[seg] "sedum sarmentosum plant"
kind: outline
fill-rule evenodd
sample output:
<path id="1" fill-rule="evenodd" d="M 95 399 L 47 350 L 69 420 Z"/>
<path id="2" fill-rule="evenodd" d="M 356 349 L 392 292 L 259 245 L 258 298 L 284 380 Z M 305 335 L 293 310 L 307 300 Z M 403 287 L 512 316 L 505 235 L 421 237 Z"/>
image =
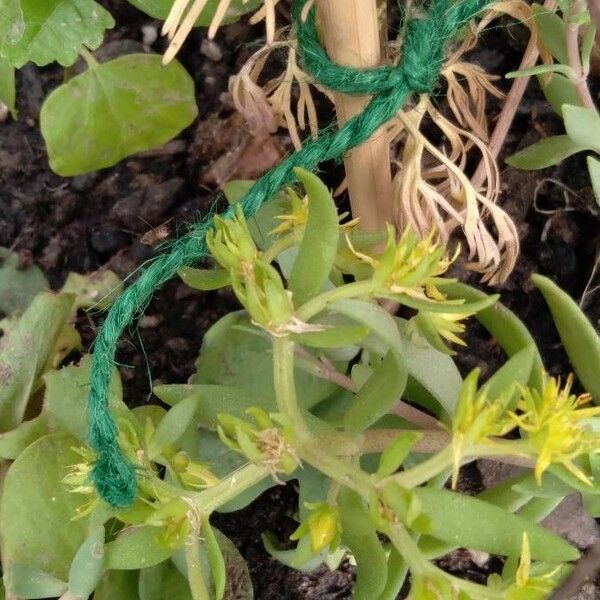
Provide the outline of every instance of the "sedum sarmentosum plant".
<path id="1" fill-rule="evenodd" d="M 560 0 L 554 12 L 534 3 L 532 7 L 535 23 L 539 36 L 542 64 L 531 68 L 510 73 L 508 77 L 536 75 L 546 99 L 554 110 L 564 120 L 565 134 L 547 137 L 508 158 L 506 163 L 516 167 L 528 170 L 542 169 L 559 163 L 566 158 L 579 152 L 591 152 L 587 157 L 587 165 L 596 201 L 600 204 L 600 118 L 587 82 L 596 32 L 596 27 L 591 19 L 587 3 L 579 0 Z"/>
<path id="2" fill-rule="evenodd" d="M 575 394 L 570 377 L 562 381 L 546 376 L 535 343 L 523 325 L 499 300 L 445 277 L 456 254 L 437 244 L 434 234 L 421 240 L 408 229 L 400 236 L 363 233 L 337 213 L 331 194 L 315 175 L 298 170 L 305 191 L 288 189 L 248 222 L 240 211 L 232 220 L 216 219 L 207 241 L 217 268 L 181 270 L 181 277 L 192 287 L 205 290 L 231 286 L 243 309 L 225 316 L 207 333 L 190 383 L 157 386 L 154 392 L 170 409 L 153 404 L 127 410 L 116 372 L 110 401 L 119 425 L 121 447 L 139 471 L 139 494 L 131 509 L 111 509 L 98 498 L 88 477 L 95 460 L 84 439 L 89 360 L 46 373 L 44 402 L 34 430 L 27 423 L 0 437 L 0 455 L 15 460 L 5 478 L 0 511 L 6 591 L 23 599 L 54 596 L 119 600 L 253 598 L 247 569 L 233 545 L 209 523 L 212 513 L 239 510 L 268 488 L 296 479 L 299 493 L 295 548 L 284 549 L 265 523 L 264 544 L 273 557 L 297 569 L 311 570 L 324 563 L 333 568 L 347 555 L 356 563 L 355 599 L 395 599 L 409 572 L 411 576 L 410 599 L 516 600 L 545 598 L 570 570 L 579 550 L 538 524 L 568 493 L 579 492 L 592 516 L 600 516 L 598 415 L 600 340 L 575 303 L 546 278 L 534 275 L 534 283 L 545 296 L 580 383 L 589 393 Z M 484 382 L 476 369 L 463 380 L 451 356 L 461 346 L 465 320 L 474 315 L 506 351 L 507 362 Z M 503 570 L 482 585 L 445 573 L 433 561 L 459 546 L 505 557 Z M 457 487 L 460 466 L 481 457 L 523 466 L 523 472 L 474 497 L 461 494 Z M 227 185 L 227 195 L 233 203 L 249 185 L 239 182 Z M 382 306 L 384 301 L 400 304 L 403 317 L 394 316 Z"/>

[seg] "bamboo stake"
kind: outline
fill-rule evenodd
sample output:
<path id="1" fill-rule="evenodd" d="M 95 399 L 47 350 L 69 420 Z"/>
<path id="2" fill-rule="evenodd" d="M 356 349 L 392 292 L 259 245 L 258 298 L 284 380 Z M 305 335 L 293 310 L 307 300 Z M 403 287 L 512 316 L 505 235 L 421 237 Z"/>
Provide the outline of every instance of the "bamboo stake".
<path id="1" fill-rule="evenodd" d="M 330 58 L 338 63 L 359 68 L 365 68 L 380 65 L 381 55 L 377 0 L 317 0 L 325 45 Z M 384 130 L 380 130 L 371 140 L 348 153 L 344 160 L 353 217 L 359 217 L 362 230 L 375 231 L 382 230 L 386 222 L 392 222 L 392 194 L 389 140 Z M 369 97 L 358 97 L 335 94 L 335 104 L 338 121 L 340 126 L 353 116 L 361 112 L 369 101 Z"/>

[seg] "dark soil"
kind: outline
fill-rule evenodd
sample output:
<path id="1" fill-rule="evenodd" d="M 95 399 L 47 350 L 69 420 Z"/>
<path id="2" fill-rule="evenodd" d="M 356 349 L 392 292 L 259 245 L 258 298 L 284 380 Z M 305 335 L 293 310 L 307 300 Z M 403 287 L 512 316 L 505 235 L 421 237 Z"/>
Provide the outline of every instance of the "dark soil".
<path id="1" fill-rule="evenodd" d="M 44 145 L 39 132 L 39 110 L 44 97 L 62 80 L 62 70 L 52 67 L 41 69 L 28 65 L 18 73 L 19 121 L 0 123 L 0 246 L 11 247 L 43 268 L 55 288 L 59 288 L 71 270 L 82 273 L 108 267 L 124 277 L 155 254 L 152 244 L 168 233 L 171 238 L 214 205 L 217 185 L 229 178 L 255 178 L 291 148 L 286 134 L 261 139 L 258 146 L 232 111 L 226 92 L 229 75 L 238 69 L 263 31 L 238 23 L 219 32 L 216 43 L 224 58 L 216 62 L 198 51 L 203 33 L 194 31 L 179 58 L 196 81 L 200 115 L 196 123 L 164 148 L 125 160 L 114 168 L 73 178 L 61 178 L 49 171 Z M 542 299 L 533 289 L 528 277 L 533 271 L 549 275 L 579 300 L 593 268 L 599 239 L 599 221 L 583 160 L 577 157 L 547 171 L 528 173 L 508 168 L 503 172 L 504 193 L 501 201 L 517 222 L 522 240 L 522 253 L 516 271 L 501 289 L 502 301 L 515 311 L 533 331 L 551 373 L 566 374 L 570 369 Z M 154 382 L 185 382 L 191 373 L 204 331 L 221 316 L 237 305 L 229 293 L 197 294 L 175 280 L 158 292 L 138 325 L 122 340 L 119 355 L 127 402 L 132 406 L 148 402 L 151 387 L 148 372 Z M 284 542 L 296 525 L 292 518 L 297 503 L 294 489 L 277 486 L 239 514 L 218 516 L 217 525 L 236 542 L 250 567 L 258 600 L 293 599 L 333 600 L 351 597 L 352 569 L 347 563 L 337 572 L 297 573 L 279 564 L 265 553 L 259 534 L 267 527 Z M 561 127 L 558 120 L 547 108 L 533 83 L 508 138 L 505 153 L 510 153 Z M 494 72 L 505 72 L 516 67 L 525 40 L 521 28 L 498 28 L 488 33 L 472 59 Z M 120 25 L 107 35 L 111 55 L 141 48 L 143 25 L 160 26 L 123 2 L 104 1 Z M 478 364 L 488 376 L 502 360 L 502 353 L 474 324 L 469 331 L 469 350 L 461 355 L 460 366 L 465 372 Z M 445 561 L 446 569 L 480 580 L 494 565 L 478 566 L 467 556 L 458 554 Z M 84 314 L 78 324 L 89 349 L 102 315 Z M 594 324 L 600 319 L 600 304 L 592 294 L 584 305 Z M 482 482 L 474 465 L 465 475 L 465 486 L 475 490 Z M 164 49 L 161 39 L 150 48 L 157 53 Z M 536 202 L 534 207 L 534 191 L 544 180 Z"/>

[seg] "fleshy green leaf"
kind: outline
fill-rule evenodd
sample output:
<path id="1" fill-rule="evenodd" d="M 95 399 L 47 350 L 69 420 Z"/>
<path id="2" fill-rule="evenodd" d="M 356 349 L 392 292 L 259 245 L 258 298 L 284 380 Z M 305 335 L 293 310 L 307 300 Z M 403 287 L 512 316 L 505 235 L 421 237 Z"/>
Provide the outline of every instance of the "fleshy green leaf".
<path id="1" fill-rule="evenodd" d="M 40 383 L 39 379 L 52 357 L 57 342 L 73 307 L 74 295 L 56 295 L 48 293 L 40 293 L 17 322 L 3 338 L 0 347 L 0 430 L 5 431 L 15 428 L 22 420 L 30 397 Z"/>
<path id="2" fill-rule="evenodd" d="M 9 563 L 5 570 L 3 577 L 4 583 L 9 594 L 24 600 L 35 599 L 41 599 L 50 597 L 61 596 L 68 588 L 67 584 L 52 575 L 41 570 L 35 567 L 24 564 L 13 564 Z"/>
<path id="3" fill-rule="evenodd" d="M 207 517 L 203 514 L 202 521 L 202 533 L 203 537 L 215 591 L 216 600 L 222 600 L 224 596 L 226 581 L 226 568 L 223 554 L 219 546 L 216 535 L 211 526 Z"/>
<path id="4" fill-rule="evenodd" d="M 13 66 L 5 59 L 0 56 L 0 103 L 4 104 L 9 110 L 13 118 L 17 119 L 16 102 L 15 71 Z"/>
<path id="5" fill-rule="evenodd" d="M 94 593 L 94 600 L 138 600 L 138 572 L 131 570 L 112 570 L 105 573 Z"/>
<path id="6" fill-rule="evenodd" d="M 560 73 L 566 76 L 569 76 L 573 74 L 573 69 L 567 65 L 557 64 L 542 64 L 529 68 L 507 73 L 505 77 L 509 79 L 526 76 L 526 77 L 543 74 L 554 73 Z"/>
<path id="7" fill-rule="evenodd" d="M 106 29 L 114 27 L 115 22 L 110 13 L 94 0 L 0 0 L 0 54 L 15 67 L 20 68 L 29 60 L 41 67 L 55 61 L 65 67 L 74 64 L 84 46 L 93 50 L 100 46 Z"/>
<path id="8" fill-rule="evenodd" d="M 539 84 L 547 100 L 557 115 L 562 116 L 562 106 L 566 104 L 578 106 L 580 101 L 575 85 L 565 76 L 561 74 L 555 74 L 550 77 L 538 77 Z"/>
<path id="9" fill-rule="evenodd" d="M 538 4 L 533 4 L 532 7 L 534 18 L 542 42 L 546 48 L 554 57 L 558 62 L 565 65 L 569 64 L 568 54 L 566 46 L 566 40 L 565 25 L 562 19 L 554 12 Z"/>
<path id="10" fill-rule="evenodd" d="M 357 573 L 353 594 L 354 600 L 372 600 L 381 594 L 386 585 L 387 577 L 387 558 L 371 520 L 369 513 L 360 497 L 354 492 L 345 487 L 341 489 L 338 500 L 338 505 L 342 527 L 342 541 L 349 549 L 355 558 Z"/>
<path id="11" fill-rule="evenodd" d="M 597 204 L 600 205 L 600 160 L 592 156 L 587 156 L 587 164 L 592 186 L 596 200 Z"/>
<path id="12" fill-rule="evenodd" d="M 577 376 L 585 388 L 592 396 L 596 404 L 600 404 L 600 379 L 598 375 L 600 371 L 600 338 L 591 323 L 573 299 L 548 278 L 536 274 L 531 276 L 533 282 L 543 295 L 551 311 L 554 323 Z"/>
<path id="13" fill-rule="evenodd" d="M 506 163 L 511 166 L 526 170 L 536 170 L 545 168 L 559 163 L 566 158 L 579 152 L 586 150 L 586 147 L 577 144 L 567 135 L 558 135 L 545 138 L 507 158 Z"/>
<path id="14" fill-rule="evenodd" d="M 127 1 L 153 18 L 164 20 L 166 19 L 173 5 L 173 0 L 129 0 Z M 241 0 L 233 0 L 228 9 L 224 23 L 230 23 L 238 20 L 241 16 L 258 8 L 261 4 L 262 0 L 248 0 L 246 3 Z M 196 26 L 209 26 L 217 8 L 219 4 L 219 0 L 208 0 L 206 6 L 202 11 L 196 21 Z"/>
<path id="15" fill-rule="evenodd" d="M 39 416 L 30 421 L 27 421 L 18 426 L 17 428 L 0 435 L 0 458 L 10 460 L 14 460 L 30 445 L 48 432 L 48 427 L 45 416 Z"/>
<path id="16" fill-rule="evenodd" d="M 308 218 L 300 246 L 288 283 L 295 306 L 300 306 L 320 292 L 328 279 L 337 253 L 339 235 L 337 210 L 331 194 L 323 182 L 315 175 L 305 170 L 297 168 L 295 174 L 303 185 L 308 196 L 309 208 Z"/>
<path id="17" fill-rule="evenodd" d="M 0 248 L 0 312 L 10 315 L 16 312 L 25 310 L 39 292 L 49 289 L 48 281 L 40 269 L 34 265 L 30 265 L 24 268 L 20 268 L 18 255 L 5 248 Z"/>
<path id="18" fill-rule="evenodd" d="M 170 409 L 159 424 L 148 445 L 148 457 L 152 460 L 159 456 L 167 447 L 176 443 L 179 438 L 183 435 L 194 418 L 199 402 L 198 398 L 191 396 Z"/>
<path id="19" fill-rule="evenodd" d="M 123 286 L 120 278 L 112 270 L 104 269 L 88 274 L 83 275 L 76 273 L 70 272 L 61 290 L 61 293 L 70 293 L 76 295 L 76 307 L 84 309 L 94 309 L 100 311 L 106 310 L 116 299 L 122 291 Z"/>
<path id="20" fill-rule="evenodd" d="M 191 591 L 188 581 L 170 561 L 164 561 L 158 565 L 145 569 L 140 572 L 139 583 L 139 596 L 140 600 L 192 600 Z"/>
<path id="21" fill-rule="evenodd" d="M 117 569 L 132 570 L 149 567 L 159 564 L 174 553 L 175 549 L 161 545 L 156 541 L 161 529 L 148 526 L 141 526 L 125 529 L 116 538 L 105 546 L 105 566 L 109 569 Z"/>
<path id="22" fill-rule="evenodd" d="M 562 108 L 562 113 L 567 134 L 573 142 L 581 146 L 600 152 L 600 116 L 594 108 L 587 108 L 579 106 L 564 105 Z"/>
<path id="23" fill-rule="evenodd" d="M 362 325 L 351 325 L 327 326 L 323 331 L 307 332 L 293 335 L 294 342 L 311 347 L 324 348 L 337 348 L 355 345 L 362 341 L 369 333 L 369 327 Z"/>
<path id="24" fill-rule="evenodd" d="M 23 452 L 11 466 L 5 479 L 0 508 L 0 526 L 6 551 L 15 563 L 27 564 L 40 569 L 63 581 L 67 580 L 71 563 L 80 546 L 88 536 L 88 518 L 73 519 L 77 507 L 90 500 L 83 495 L 71 493 L 63 483 L 67 467 L 81 462 L 83 458 L 71 449 L 79 443 L 69 435 L 50 434 L 36 441 Z"/>
<path id="25" fill-rule="evenodd" d="M 104 548 L 104 538 L 105 534 L 104 527 L 100 526 L 92 530 L 89 536 L 84 542 L 76 553 L 70 568 L 68 585 L 70 593 L 76 598 L 87 599 L 93 592 L 100 580 L 103 570 Z"/>
<path id="26" fill-rule="evenodd" d="M 397 471 L 404 461 L 410 452 L 412 448 L 421 438 L 422 434 L 416 431 L 403 431 L 391 442 L 381 454 L 377 474 L 384 477 L 391 475 Z"/>
<path id="27" fill-rule="evenodd" d="M 178 270 L 178 274 L 185 284 L 194 289 L 202 291 L 210 291 L 220 289 L 231 284 L 231 279 L 229 271 L 222 269 L 199 269 L 188 267 L 184 267 Z"/>
<path id="28" fill-rule="evenodd" d="M 61 176 L 71 176 L 111 166 L 134 153 L 160 146 L 175 136 L 192 122 L 197 114 L 193 80 L 176 60 L 162 67 L 160 55 L 130 54 L 96 66 L 73 78 L 53 91 L 43 104 L 40 117 L 41 130 L 46 143 L 52 169 Z"/>

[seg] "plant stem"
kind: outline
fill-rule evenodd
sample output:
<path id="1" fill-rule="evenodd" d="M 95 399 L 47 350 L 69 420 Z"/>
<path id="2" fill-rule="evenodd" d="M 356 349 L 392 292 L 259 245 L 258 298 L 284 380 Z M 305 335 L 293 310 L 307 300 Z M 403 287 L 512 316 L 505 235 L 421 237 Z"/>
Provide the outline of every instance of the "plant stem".
<path id="1" fill-rule="evenodd" d="M 587 84 L 587 75 L 584 71 L 581 61 L 579 45 L 579 24 L 570 21 L 566 25 L 566 47 L 569 64 L 575 75 L 569 78 L 575 86 L 582 105 L 588 108 L 595 109 L 595 105 Z M 571 13 L 573 15 L 582 8 L 581 3 L 575 2 L 572 7 Z"/>
<path id="2" fill-rule="evenodd" d="M 99 63 L 90 51 L 86 48 L 83 45 L 80 50 L 80 55 L 85 61 L 89 69 L 94 69 L 98 67 Z"/>
<path id="3" fill-rule="evenodd" d="M 358 281 L 335 288 L 316 297 L 306 303 L 296 311 L 296 316 L 303 321 L 307 321 L 325 309 L 327 305 L 339 300 L 370 296 L 372 288 L 372 282 L 368 281 Z"/>
<path id="4" fill-rule="evenodd" d="M 199 544 L 196 535 L 191 535 L 185 544 L 185 555 L 188 575 L 188 579 L 193 600 L 211 600 L 209 592 L 205 581 L 200 559 Z"/>
<path id="5" fill-rule="evenodd" d="M 373 67 L 381 63 L 381 44 L 379 32 L 378 0 L 316 0 L 323 29 L 324 41 L 330 58 L 338 63 L 359 68 Z M 389 140 L 386 131 L 382 129 L 368 141 L 345 156 L 345 167 L 353 218 L 359 217 L 361 229 L 368 231 L 378 231 L 384 228 L 386 222 L 393 222 L 393 212 Z M 340 126 L 353 116 L 363 111 L 371 98 L 334 94 L 338 122 Z"/>

